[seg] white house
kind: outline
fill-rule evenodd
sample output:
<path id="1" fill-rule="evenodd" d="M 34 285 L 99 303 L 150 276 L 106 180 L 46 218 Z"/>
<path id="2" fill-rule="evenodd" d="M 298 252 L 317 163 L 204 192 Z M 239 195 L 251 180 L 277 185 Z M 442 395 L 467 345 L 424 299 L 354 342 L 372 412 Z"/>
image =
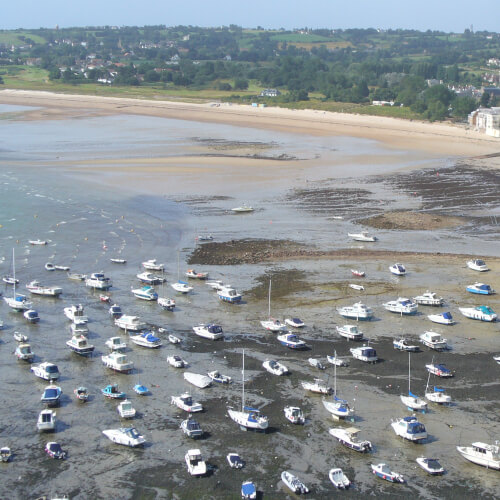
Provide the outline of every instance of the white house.
<path id="1" fill-rule="evenodd" d="M 494 137 L 500 138 L 500 107 L 495 107 L 491 108 L 479 108 L 468 115 L 468 123 L 477 131 L 483 132 L 487 135 Z"/>

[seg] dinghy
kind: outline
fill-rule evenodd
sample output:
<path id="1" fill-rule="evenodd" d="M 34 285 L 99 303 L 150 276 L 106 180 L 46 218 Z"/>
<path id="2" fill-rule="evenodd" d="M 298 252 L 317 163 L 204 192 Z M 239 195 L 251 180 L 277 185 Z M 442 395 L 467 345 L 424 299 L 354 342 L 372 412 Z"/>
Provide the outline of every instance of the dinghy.
<path id="1" fill-rule="evenodd" d="M 236 469 L 240 469 L 244 467 L 244 462 L 241 458 L 237 453 L 232 452 L 227 455 L 226 458 L 230 467 Z"/>

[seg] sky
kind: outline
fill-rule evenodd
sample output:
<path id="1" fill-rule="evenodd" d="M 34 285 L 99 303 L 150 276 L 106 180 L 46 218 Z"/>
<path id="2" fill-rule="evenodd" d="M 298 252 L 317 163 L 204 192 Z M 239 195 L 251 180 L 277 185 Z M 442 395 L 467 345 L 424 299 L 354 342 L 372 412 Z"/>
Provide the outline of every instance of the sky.
<path id="1" fill-rule="evenodd" d="M 474 31 L 500 31 L 500 0 L 375 0 L 249 0 L 245 1 L 199 0 L 85 0 L 77 2 L 72 0 L 3 0 L 0 12 L 0 29 L 69 27 L 80 26 L 138 26 L 163 24 L 167 26 L 186 25 L 208 27 L 227 26 L 234 24 L 247 28 L 263 27 L 268 29 L 319 28 L 363 28 L 435 30 L 460 33 L 473 26 Z"/>

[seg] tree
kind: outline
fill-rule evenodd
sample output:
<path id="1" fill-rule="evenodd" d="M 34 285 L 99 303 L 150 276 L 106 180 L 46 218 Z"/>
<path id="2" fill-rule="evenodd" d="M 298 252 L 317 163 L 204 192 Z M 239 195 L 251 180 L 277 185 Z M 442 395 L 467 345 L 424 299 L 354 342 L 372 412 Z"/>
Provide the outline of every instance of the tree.
<path id="1" fill-rule="evenodd" d="M 483 107 L 489 107 L 490 95 L 488 92 L 483 92 L 483 93 L 480 100 L 480 106 Z"/>
<path id="2" fill-rule="evenodd" d="M 441 121 L 447 116 L 448 110 L 447 106 L 441 102 L 436 100 L 437 101 L 431 101 L 428 106 L 427 113 L 426 112 L 427 118 L 431 121 Z"/>
<path id="3" fill-rule="evenodd" d="M 248 80 L 241 78 L 236 78 L 234 82 L 234 89 L 237 90 L 244 90 L 248 89 Z"/>
<path id="4" fill-rule="evenodd" d="M 4 84 L 4 81 L 2 77 L 0 75 L 0 84 Z"/>
<path id="5" fill-rule="evenodd" d="M 469 113 L 470 113 L 477 108 L 477 102 L 474 98 L 466 96 L 466 97 L 457 98 L 453 104 L 453 111 L 452 113 L 454 117 L 459 118 L 463 118 L 467 117 Z"/>

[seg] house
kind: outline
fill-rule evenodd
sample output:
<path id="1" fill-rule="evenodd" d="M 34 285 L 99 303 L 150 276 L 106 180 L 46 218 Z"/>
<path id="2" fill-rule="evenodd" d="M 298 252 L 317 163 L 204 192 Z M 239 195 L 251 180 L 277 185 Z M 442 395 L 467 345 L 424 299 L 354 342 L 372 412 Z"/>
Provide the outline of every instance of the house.
<path id="1" fill-rule="evenodd" d="M 282 94 L 281 93 L 279 90 L 275 89 L 264 89 L 260 94 L 261 97 L 276 97 Z"/>
<path id="2" fill-rule="evenodd" d="M 500 107 L 495 107 L 491 108 L 479 108 L 468 115 L 468 124 L 477 131 L 483 132 L 487 135 L 494 137 L 500 138 Z"/>
<path id="3" fill-rule="evenodd" d="M 372 105 L 377 106 L 394 106 L 394 101 L 384 101 L 374 100 L 373 102 L 372 100 Z"/>

